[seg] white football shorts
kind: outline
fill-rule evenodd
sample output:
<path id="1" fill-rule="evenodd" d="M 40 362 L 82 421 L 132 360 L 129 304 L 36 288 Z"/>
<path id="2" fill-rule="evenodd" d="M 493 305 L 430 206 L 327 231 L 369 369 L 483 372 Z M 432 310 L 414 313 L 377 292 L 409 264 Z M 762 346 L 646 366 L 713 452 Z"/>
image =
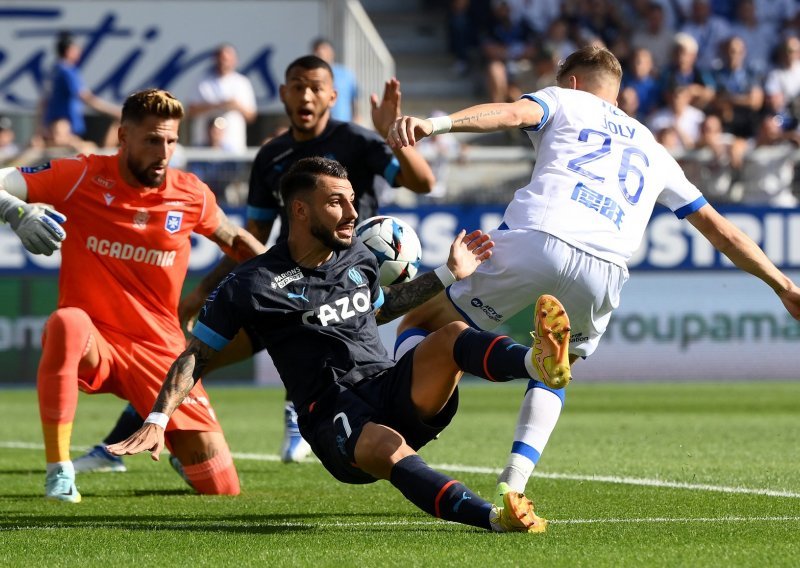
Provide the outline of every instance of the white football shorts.
<path id="1" fill-rule="evenodd" d="M 571 329 L 570 354 L 584 357 L 592 354 L 606 329 L 613 310 L 618 307 L 621 289 L 629 277 L 627 269 L 578 249 L 549 234 L 534 230 L 501 228 L 490 232 L 495 244 L 491 258 L 480 265 L 473 275 L 451 285 L 446 291 L 452 303 L 471 326 L 484 330 L 492 330 L 504 323 L 518 312 L 533 305 L 541 294 L 552 294 L 561 301 L 569 315 Z"/>

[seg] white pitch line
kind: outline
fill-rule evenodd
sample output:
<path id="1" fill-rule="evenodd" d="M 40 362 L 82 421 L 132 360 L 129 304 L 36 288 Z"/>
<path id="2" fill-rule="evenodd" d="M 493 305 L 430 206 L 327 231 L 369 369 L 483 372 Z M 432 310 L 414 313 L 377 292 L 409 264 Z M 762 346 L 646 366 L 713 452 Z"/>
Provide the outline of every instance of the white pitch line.
<path id="1" fill-rule="evenodd" d="M 734 494 L 744 494 L 796 499 L 800 497 L 800 493 L 786 490 L 777 490 L 736 486 L 723 486 L 707 484 L 695 484 L 657 479 L 627 477 L 562 473 L 552 473 L 537 471 L 533 474 L 535 478 L 547 479 L 595 482 L 661 488 L 716 492 Z M 428 464 L 434 469 L 456 473 L 468 473 L 496 475 L 501 472 L 501 468 L 494 468 L 456 464 Z M 274 454 L 232 453 L 234 459 L 255 461 L 280 462 L 280 457 Z M 0 448 L 38 450 L 45 449 L 42 444 L 13 441 L 0 442 Z M 86 451 L 86 447 L 72 447 L 72 451 Z M 309 463 L 317 463 L 315 458 L 303 460 Z"/>
<path id="2" fill-rule="evenodd" d="M 671 518 L 663 517 L 645 518 L 575 519 L 549 520 L 550 525 L 615 524 L 666 524 L 689 523 L 748 523 L 761 522 L 765 523 L 800 522 L 800 516 L 778 516 L 744 517 L 724 516 L 722 517 L 703 517 L 699 518 L 683 517 Z M 387 527 L 444 527 L 449 525 L 461 528 L 460 524 L 442 520 L 414 521 L 320 522 L 303 523 L 299 522 L 238 522 L 232 523 L 220 520 L 213 523 L 213 529 L 229 527 L 257 526 L 295 528 L 337 529 Z M 47 530 L 62 530 L 77 529 L 84 530 L 88 528 L 107 529 L 118 527 L 125 528 L 129 521 L 109 521 L 101 524 L 83 523 L 73 526 L 63 524 L 53 525 L 25 525 L 0 527 L 0 532 Z M 165 521 L 165 528 L 172 530 L 195 530 L 204 525 L 184 525 Z M 152 519 L 156 524 L 159 519 Z"/>

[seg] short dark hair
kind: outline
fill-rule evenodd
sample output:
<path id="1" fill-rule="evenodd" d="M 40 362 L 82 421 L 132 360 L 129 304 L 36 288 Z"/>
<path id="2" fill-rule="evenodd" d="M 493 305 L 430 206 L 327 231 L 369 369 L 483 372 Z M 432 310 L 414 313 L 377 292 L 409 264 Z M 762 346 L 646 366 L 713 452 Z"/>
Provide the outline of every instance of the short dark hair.
<path id="1" fill-rule="evenodd" d="M 136 92 L 130 95 L 125 101 L 122 108 L 121 122 L 141 123 L 146 117 L 153 116 L 164 119 L 174 119 L 181 120 L 184 116 L 184 109 L 180 101 L 167 91 L 153 88 Z"/>
<path id="2" fill-rule="evenodd" d="M 321 68 L 327 70 L 333 77 L 333 73 L 332 69 L 328 63 L 316 55 L 308 55 L 297 58 L 287 66 L 284 77 L 288 79 L 289 74 L 292 69 L 297 68 L 308 70 L 320 69 Z"/>
<path id="3" fill-rule="evenodd" d="M 348 175 L 345 167 L 335 160 L 321 157 L 309 157 L 297 161 L 282 177 L 280 183 L 280 195 L 288 214 L 291 202 L 299 195 L 309 193 L 317 188 L 321 177 L 332 177 L 340 179 L 347 179 Z"/>
<path id="4" fill-rule="evenodd" d="M 63 31 L 59 33 L 57 41 L 55 46 L 57 54 L 59 58 L 63 58 L 65 56 L 68 49 L 71 46 L 75 43 L 73 35 L 69 32 Z"/>
<path id="5" fill-rule="evenodd" d="M 562 79 L 571 75 L 580 70 L 591 73 L 607 74 L 613 77 L 619 82 L 622 76 L 622 69 L 618 59 L 614 55 L 611 51 L 604 47 L 590 45 L 581 48 L 571 54 L 561 63 L 557 72 L 556 79 L 557 83 L 560 83 Z"/>

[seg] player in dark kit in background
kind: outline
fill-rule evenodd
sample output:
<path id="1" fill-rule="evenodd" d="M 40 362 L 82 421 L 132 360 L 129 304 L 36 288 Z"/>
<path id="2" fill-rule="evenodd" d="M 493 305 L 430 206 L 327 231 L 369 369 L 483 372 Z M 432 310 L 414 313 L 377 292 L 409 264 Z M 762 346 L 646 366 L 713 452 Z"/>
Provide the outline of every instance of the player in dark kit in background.
<path id="1" fill-rule="evenodd" d="M 460 232 L 452 244 L 447 264 L 408 282 L 381 288 L 376 257 L 359 241 L 353 239 L 356 218 L 355 195 L 344 168 L 335 161 L 313 157 L 296 163 L 281 181 L 282 196 L 289 219 L 289 238 L 235 269 L 207 299 L 186 350 L 172 366 L 146 424 L 126 441 L 109 447 L 114 454 L 133 454 L 148 450 L 156 460 L 164 445 L 164 424 L 201 375 L 206 362 L 227 345 L 243 326 L 254 331 L 269 351 L 300 414 L 300 429 L 325 467 L 338 481 L 361 484 L 387 479 L 412 503 L 436 517 L 500 532 L 544 532 L 547 522 L 534 514 L 532 503 L 519 492 L 506 492 L 502 509 L 484 500 L 461 483 L 430 468 L 416 452 L 445 428 L 458 408 L 458 383 L 464 371 L 494 382 L 535 376 L 532 351 L 507 337 L 472 329 L 462 322 L 454 322 L 431 334 L 396 363 L 389 358 L 378 336 L 377 324 L 388 322 L 442 291 L 445 285 L 468 276 L 491 255 L 492 241 L 480 231 Z"/>
<path id="2" fill-rule="evenodd" d="M 372 95 L 372 119 L 378 134 L 358 125 L 330 119 L 330 110 L 336 100 L 336 92 L 333 87 L 333 73 L 328 63 L 316 56 L 311 55 L 297 58 L 286 68 L 285 83 L 280 88 L 280 95 L 291 124 L 290 130 L 266 143 L 256 156 L 251 173 L 247 213 L 247 229 L 263 243 L 267 242 L 275 221 L 280 215 L 282 222 L 279 240 L 286 239 L 288 229 L 280 198 L 279 184 L 283 174 L 301 158 L 318 156 L 335 159 L 347 169 L 356 197 L 356 209 L 362 219 L 377 215 L 378 209 L 374 178 L 380 176 L 393 186 L 402 185 L 417 193 L 430 193 L 435 183 L 435 177 L 425 159 L 412 147 L 391 150 L 384 141 L 392 124 L 400 114 L 400 85 L 396 79 L 387 80 L 382 100 Z M 75 461 L 78 471 L 125 471 L 123 461 L 108 454 L 104 445 L 122 440 L 141 426 L 142 418 L 129 409 L 120 416 L 117 424 L 102 444 L 94 447 L 89 454 Z M 236 265 L 224 259 L 179 304 L 179 317 L 185 325 L 196 315 L 208 295 Z M 285 462 L 298 461 L 310 453 L 310 448 L 299 434 L 294 406 L 287 400 L 285 411 L 285 434 L 280 457 Z M 254 353 L 260 350 L 260 345 L 232 345 L 236 353 Z M 241 334 L 236 342 L 247 343 L 248 334 Z"/>

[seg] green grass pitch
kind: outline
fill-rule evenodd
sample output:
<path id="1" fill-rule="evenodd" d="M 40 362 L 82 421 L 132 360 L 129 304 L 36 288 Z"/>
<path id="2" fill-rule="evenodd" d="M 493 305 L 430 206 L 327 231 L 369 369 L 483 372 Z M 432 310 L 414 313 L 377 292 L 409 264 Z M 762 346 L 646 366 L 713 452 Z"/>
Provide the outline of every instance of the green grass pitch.
<path id="1" fill-rule="evenodd" d="M 276 460 L 282 429 L 281 390 L 210 387 L 211 394 L 238 464 L 243 490 L 239 498 L 195 496 L 164 460 L 154 464 L 147 455 L 127 458 L 127 474 L 83 474 L 77 478 L 84 501 L 76 506 L 43 500 L 44 463 L 35 391 L 0 389 L 0 566 L 471 566 L 796 566 L 800 557 L 800 383 L 579 384 L 570 385 L 563 417 L 527 489 L 540 514 L 552 520 L 546 535 L 500 535 L 436 520 L 417 510 L 386 482 L 350 487 L 334 481 L 316 461 L 285 466 Z M 452 426 L 420 453 L 430 464 L 441 467 L 483 495 L 490 495 L 510 444 L 524 382 L 501 385 L 471 382 L 462 387 L 462 405 Z M 108 430 L 124 404 L 109 396 L 81 396 L 73 439 L 76 448 L 92 445 Z"/>

